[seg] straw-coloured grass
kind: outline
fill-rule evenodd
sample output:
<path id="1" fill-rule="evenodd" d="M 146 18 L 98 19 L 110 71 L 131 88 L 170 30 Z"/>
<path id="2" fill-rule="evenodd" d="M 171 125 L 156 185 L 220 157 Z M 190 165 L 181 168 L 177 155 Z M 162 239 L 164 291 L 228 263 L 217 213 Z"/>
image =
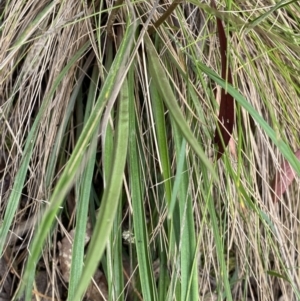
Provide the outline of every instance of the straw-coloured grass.
<path id="1" fill-rule="evenodd" d="M 0 291 L 5 300 L 67 300 L 80 300 L 83 296 L 90 300 L 267 300 L 299 300 L 299 212 L 298 179 L 300 165 L 294 154 L 299 148 L 299 29 L 300 9 L 298 1 L 218 1 L 214 9 L 209 1 L 165 2 L 125 1 L 15 1 L 1 2 L 0 67 L 1 168 Z M 220 160 L 216 161 L 216 147 L 213 143 L 223 88 L 235 98 L 234 127 L 229 144 Z M 275 202 L 271 184 L 285 159 L 297 174 L 291 186 Z M 232 75 L 232 86 L 221 78 L 222 52 L 215 18 L 222 20 L 227 40 L 226 59 Z"/>

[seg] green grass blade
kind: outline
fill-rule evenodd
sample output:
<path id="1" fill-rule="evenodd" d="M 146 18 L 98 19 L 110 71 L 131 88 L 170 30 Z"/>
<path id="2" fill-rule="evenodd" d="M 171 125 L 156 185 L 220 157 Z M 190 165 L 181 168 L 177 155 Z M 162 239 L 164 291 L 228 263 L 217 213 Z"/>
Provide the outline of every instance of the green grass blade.
<path id="1" fill-rule="evenodd" d="M 97 264 L 101 258 L 111 231 L 118 206 L 122 184 L 127 152 L 128 136 L 128 91 L 127 82 L 125 81 L 121 91 L 119 105 L 117 126 L 115 132 L 113 161 L 107 183 L 102 200 L 99 214 L 91 240 L 88 251 L 82 276 L 76 292 L 75 298 L 72 300 L 80 300 L 88 285 L 90 280 L 97 268 Z"/>
<path id="2" fill-rule="evenodd" d="M 161 241 L 160 243 L 160 251 L 159 249 L 160 254 L 159 259 L 160 257 L 160 273 L 158 283 L 158 300 L 167 300 L 167 294 L 168 288 L 170 284 L 169 272 L 168 271 L 166 268 L 167 264 L 167 257 L 166 250 L 162 247 L 161 246 L 164 246 L 163 241 Z"/>
<path id="3" fill-rule="evenodd" d="M 184 172 L 184 168 L 186 149 L 186 143 L 183 142 L 179 153 L 177 153 L 177 160 L 176 171 L 175 180 L 173 185 L 171 202 L 169 207 L 168 216 L 169 220 L 172 216 L 173 212 L 177 198 L 178 192 L 180 188 L 180 184 L 182 180 L 182 176 L 185 171 Z"/>
<path id="4" fill-rule="evenodd" d="M 124 285 L 122 253 L 122 235 L 121 231 L 122 217 L 122 201 L 120 200 L 116 216 L 114 222 L 112 231 L 107 249 L 107 256 L 110 260 L 108 264 L 108 283 L 111 287 L 109 290 L 110 295 L 109 296 L 110 300 L 114 300 L 123 301 L 124 299 Z"/>
<path id="5" fill-rule="evenodd" d="M 285 0 L 281 0 L 269 10 L 265 13 L 256 18 L 247 24 L 246 27 L 245 33 L 247 34 L 248 32 L 256 26 L 258 25 L 277 10 L 294 2 L 297 2 L 298 0 L 287 1 Z"/>
<path id="6" fill-rule="evenodd" d="M 92 142 L 89 150 L 90 154 L 91 154 L 81 180 L 79 190 L 80 194 L 79 195 L 76 213 L 76 225 L 75 232 L 74 241 L 72 249 L 72 258 L 71 265 L 69 286 L 68 293 L 68 300 L 73 300 L 80 280 L 80 276 L 82 272 L 83 268 L 84 256 L 84 249 L 86 237 L 86 232 L 88 216 L 88 211 L 91 192 L 91 186 L 93 175 L 97 146 L 97 135 L 95 135 Z"/>
<path id="7" fill-rule="evenodd" d="M 192 133 L 179 107 L 174 94 L 170 86 L 169 81 L 161 62 L 155 48 L 152 43 L 148 36 L 144 36 L 146 37 L 145 41 L 148 54 L 149 64 L 149 70 L 155 84 L 158 88 L 160 93 L 161 94 L 166 105 L 169 110 L 182 133 L 191 146 L 200 158 L 205 166 L 211 173 L 216 180 L 217 177 L 211 163 L 205 154 L 202 148 Z"/>
<path id="8" fill-rule="evenodd" d="M 90 147 L 91 156 L 88 162 L 79 184 L 79 188 L 80 194 L 78 200 L 76 214 L 76 224 L 74 240 L 72 251 L 72 259 L 70 273 L 70 277 L 68 293 L 68 300 L 73 300 L 79 282 L 83 267 L 84 257 L 84 248 L 85 246 L 88 211 L 91 193 L 91 188 L 96 155 L 97 145 L 97 134 L 95 136 Z M 85 112 L 84 123 L 87 121 L 92 109 L 97 86 L 96 85 L 98 77 L 98 67 L 94 66 L 91 84 L 90 85 L 88 99 Z"/>
<path id="9" fill-rule="evenodd" d="M 195 260 L 195 256 L 197 256 L 194 220 L 193 211 L 193 205 L 191 197 L 189 193 L 189 183 L 190 181 L 188 172 L 181 175 L 181 180 L 179 184 L 178 197 L 178 201 L 180 213 L 180 237 L 179 241 L 180 259 L 181 287 L 181 300 L 191 301 L 198 300 L 198 278 L 197 269 L 193 269 L 193 265 Z M 176 157 L 179 158 L 182 154 L 182 148 L 186 149 L 186 142 L 174 124 L 174 130 L 178 133 L 174 135 L 175 139 Z M 187 170 L 186 158 L 184 156 L 183 165 L 183 170 Z M 174 119 L 173 122 L 175 124 Z"/>
<path id="10" fill-rule="evenodd" d="M 122 256 L 121 243 L 121 232 L 118 226 L 121 224 L 121 217 L 120 217 L 122 205 L 121 199 L 118 208 L 117 213 L 115 217 L 112 229 L 106 249 L 106 256 L 103 265 L 106 265 L 106 277 L 108 281 L 108 296 L 109 300 L 117 300 L 119 296 L 121 299 L 123 295 L 121 292 L 123 284 Z M 104 174 L 104 183 L 107 183 L 110 172 L 114 159 L 114 130 L 111 124 L 109 123 L 106 130 L 105 135 L 105 141 L 103 149 L 102 161 Z M 109 70 L 113 60 L 112 55 L 113 43 L 109 43 L 106 48 L 107 52 L 107 57 L 105 69 Z M 124 82 L 124 87 L 127 88 L 127 81 Z M 113 113 L 111 113 L 109 117 L 113 119 Z"/>
<path id="11" fill-rule="evenodd" d="M 297 174 L 300 175 L 300 163 L 289 146 L 288 146 L 280 136 L 276 134 L 266 121 L 262 118 L 249 102 L 233 87 L 222 79 L 212 70 L 203 64 L 199 62 L 198 63 L 199 68 L 205 73 L 220 86 L 228 91 L 234 98 L 253 118 L 262 128 L 273 142 L 278 148 L 283 155 L 291 165 Z"/>
<path id="12" fill-rule="evenodd" d="M 28 136 L 25 147 L 24 152 L 24 157 L 22 158 L 22 162 L 20 166 L 17 174 L 15 178 L 13 188 L 8 200 L 8 204 L 6 208 L 4 217 L 3 222 L 1 226 L 0 233 L 0 254 L 2 254 L 3 248 L 7 238 L 8 232 L 13 220 L 16 211 L 18 207 L 21 194 L 24 183 L 29 166 L 30 161 L 36 136 L 36 130 L 38 127 L 38 122 L 41 118 L 36 118 L 36 121 L 33 126 Z"/>
<path id="13" fill-rule="evenodd" d="M 76 98 L 78 94 L 85 76 L 87 70 L 90 66 L 91 62 L 94 57 L 93 55 L 90 55 L 88 59 L 83 68 L 83 72 L 79 78 L 76 86 L 72 93 L 64 118 L 61 123 L 58 132 L 56 140 L 52 150 L 46 172 L 45 179 L 46 187 L 50 187 L 53 180 L 56 164 L 59 155 L 60 149 L 64 134 L 66 130 L 68 124 L 76 102 Z M 94 73 L 97 72 L 98 74 L 98 69 L 94 67 Z M 96 78 L 94 74 L 93 79 Z"/>
<path id="14" fill-rule="evenodd" d="M 164 109 L 163 103 L 158 92 L 152 84 L 150 87 L 151 98 L 154 118 L 157 137 L 158 146 L 160 161 L 164 183 L 165 188 L 166 200 L 167 204 L 170 205 L 171 199 L 171 176 L 170 163 L 168 149 L 168 139 L 167 139 Z"/>
<path id="15" fill-rule="evenodd" d="M 128 58 L 133 40 L 133 33 L 135 30 L 136 24 L 134 23 L 129 26 L 125 33 L 124 39 L 116 56 L 113 64 L 98 99 L 78 141 L 72 154 L 57 184 L 50 201 L 50 205 L 46 211 L 31 245 L 31 255 L 28 260 L 24 276 L 24 279 L 21 291 L 25 289 L 25 282 L 26 284 L 26 301 L 31 298 L 32 277 L 29 283 L 29 277 L 35 269 L 36 263 L 40 255 L 44 241 L 53 223 L 66 194 L 72 185 L 76 176 L 81 170 L 82 164 L 86 151 L 91 139 L 99 125 L 100 118 L 105 107 L 108 102 L 117 96 L 118 89 L 120 89 L 121 84 L 120 80 L 124 75 L 124 67 Z M 90 279 L 89 277 L 80 283 L 81 295 L 83 292 L 83 288 Z"/>
<path id="16" fill-rule="evenodd" d="M 146 223 L 146 219 L 143 202 L 144 198 L 142 187 L 142 181 L 139 156 L 137 141 L 138 131 L 136 120 L 133 85 L 133 76 L 131 76 L 129 80 L 130 92 L 129 121 L 130 128 L 128 160 L 129 164 L 129 175 L 131 198 L 132 205 L 134 214 L 133 213 L 134 234 L 135 236 L 137 257 L 139 268 L 139 275 L 144 301 L 153 301 L 157 300 L 157 293 L 155 289 L 155 285 L 151 267 L 151 263 L 148 245 L 148 239 Z"/>

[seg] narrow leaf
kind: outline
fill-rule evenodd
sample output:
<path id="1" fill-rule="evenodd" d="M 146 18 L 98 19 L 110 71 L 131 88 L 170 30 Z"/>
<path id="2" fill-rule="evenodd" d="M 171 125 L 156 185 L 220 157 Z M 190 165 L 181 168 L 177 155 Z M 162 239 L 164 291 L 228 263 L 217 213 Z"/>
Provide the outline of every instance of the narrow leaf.
<path id="1" fill-rule="evenodd" d="M 49 206 L 45 212 L 30 247 L 30 255 L 28 259 L 23 278 L 22 286 L 19 290 L 19 296 L 26 289 L 26 300 L 31 300 L 31 290 L 34 279 L 31 271 L 35 269 L 36 265 L 41 253 L 43 244 L 51 228 L 67 193 L 74 182 L 74 178 L 82 171 L 83 161 L 86 157 L 87 148 L 95 132 L 98 128 L 102 113 L 107 103 L 115 99 L 123 83 L 123 79 L 125 66 L 130 53 L 131 48 L 133 41 L 133 33 L 135 32 L 136 22 L 132 22 L 131 26 L 125 31 L 123 40 L 115 58 L 106 80 L 103 85 L 102 89 L 91 114 L 86 123 L 70 158 L 61 175 L 59 180 L 49 201 Z M 75 296 L 81 295 L 87 287 L 90 277 L 82 278 L 82 276 Z M 74 297 L 74 301 L 80 298 Z M 99 254 L 103 251 L 102 250 L 98 250 Z"/>
<path id="2" fill-rule="evenodd" d="M 90 282 L 91 277 L 93 276 L 97 268 L 97 265 L 101 258 L 106 246 L 106 242 L 108 241 L 117 211 L 123 182 L 123 174 L 126 161 L 129 130 L 128 105 L 128 92 L 127 81 L 125 80 L 120 92 L 119 105 L 117 117 L 117 124 L 115 132 L 113 158 L 114 156 L 114 161 L 112 164 L 111 169 L 102 198 L 98 217 L 89 246 L 82 274 L 74 297 L 71 301 L 77 301 L 82 300 L 82 297 Z"/>
<path id="3" fill-rule="evenodd" d="M 222 87 L 221 93 L 220 112 L 219 110 L 218 124 L 216 129 L 214 138 L 213 142 L 218 145 L 218 149 L 217 160 L 221 157 L 225 150 L 225 148 L 228 144 L 230 140 L 233 131 L 234 121 L 234 100 L 232 96 Z M 230 68 L 227 65 L 227 57 L 226 53 L 227 45 L 227 40 L 224 29 L 221 19 L 217 18 L 217 24 L 219 36 L 220 44 L 221 61 L 222 69 L 221 75 L 224 80 L 231 84 L 232 84 L 232 77 Z M 213 0 L 211 2 L 212 7 L 216 9 L 215 1 Z"/>
<path id="4" fill-rule="evenodd" d="M 170 113 L 187 141 L 197 154 L 203 163 L 208 169 L 211 173 L 214 178 L 217 179 L 214 169 L 211 163 L 207 157 L 199 143 L 193 134 L 187 122 L 186 121 L 178 104 L 175 96 L 169 83 L 169 80 L 165 72 L 164 67 L 154 46 L 148 35 L 145 35 L 145 43 L 147 51 L 149 62 L 149 72 L 155 85 L 158 87 L 158 90 L 161 95 L 164 102 Z"/>
<path id="5" fill-rule="evenodd" d="M 260 125 L 267 135 L 278 148 L 279 150 L 285 158 L 291 165 L 297 174 L 300 176 L 300 163 L 298 159 L 290 148 L 280 136 L 279 138 L 274 131 L 264 119 L 258 113 L 248 101 L 234 88 L 230 84 L 226 84 L 226 82 L 217 75 L 214 71 L 209 68 L 204 64 L 198 61 L 198 67 L 213 80 L 223 88 L 227 88 L 228 91 L 233 97 L 252 117 L 257 124 Z"/>
<path id="6" fill-rule="evenodd" d="M 138 243 L 136 246 L 136 251 L 139 273 L 140 283 L 144 301 L 153 301 L 157 300 L 157 292 L 154 277 L 151 266 L 152 262 L 151 255 L 149 251 L 149 246 L 148 233 L 146 221 L 145 210 L 143 201 L 145 192 L 142 185 L 142 167 L 140 163 L 140 159 L 137 135 L 138 132 L 135 109 L 134 87 L 134 79 L 133 73 L 132 69 L 129 73 L 129 137 L 128 158 L 128 162 L 131 199 L 132 202 L 134 231 L 135 239 Z"/>
<path id="7" fill-rule="evenodd" d="M 289 279 L 285 276 L 273 270 L 268 270 L 267 273 L 268 275 L 283 279 L 284 280 L 290 283 L 291 283 Z"/>

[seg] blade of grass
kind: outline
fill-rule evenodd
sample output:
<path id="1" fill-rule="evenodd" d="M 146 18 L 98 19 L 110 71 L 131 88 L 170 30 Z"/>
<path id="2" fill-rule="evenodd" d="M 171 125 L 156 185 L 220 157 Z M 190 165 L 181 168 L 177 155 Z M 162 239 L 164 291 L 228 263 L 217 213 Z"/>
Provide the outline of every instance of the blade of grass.
<path id="1" fill-rule="evenodd" d="M 84 250 L 86 237 L 86 233 L 88 214 L 91 192 L 91 188 L 96 155 L 97 147 L 97 136 L 96 134 L 92 140 L 89 152 L 91 153 L 90 159 L 88 162 L 79 184 L 79 188 L 80 194 L 78 200 L 76 214 L 76 225 L 75 232 L 74 241 L 72 249 L 72 257 L 70 273 L 70 278 L 68 292 L 68 300 L 73 300 L 79 282 L 83 267 L 84 257 Z M 98 81 L 98 68 L 95 64 L 93 71 L 92 78 L 89 90 L 88 99 L 84 119 L 84 124 L 86 123 L 91 113 L 92 108 L 94 103 L 95 95 L 97 87 L 96 84 Z"/>
<path id="2" fill-rule="evenodd" d="M 163 103 L 157 90 L 155 86 L 151 84 L 150 89 L 153 112 L 155 123 L 155 127 L 157 135 L 158 148 L 160 161 L 165 189 L 165 196 L 167 204 L 170 205 L 171 199 L 171 176 L 170 163 L 168 149 L 168 141 L 166 133 L 166 129 L 165 118 Z"/>
<path id="3" fill-rule="evenodd" d="M 109 299 L 113 300 L 124 301 L 124 279 L 123 275 L 122 244 L 121 226 L 122 224 L 122 201 L 120 200 L 117 211 L 109 241 L 106 251 L 107 257 L 108 274 L 109 294 Z"/>
<path id="4" fill-rule="evenodd" d="M 30 24 L 20 37 L 14 44 L 11 48 L 11 52 L 6 56 L 5 60 L 1 62 L 0 66 L 0 70 L 2 70 L 6 64 L 10 63 L 13 57 L 20 47 L 23 47 L 30 39 L 30 37 L 39 26 L 40 24 L 44 19 L 46 17 L 50 14 L 51 10 L 55 7 L 58 2 L 59 1 L 53 1 L 47 6 L 46 6 L 44 10 L 40 12 L 33 22 Z"/>
<path id="5" fill-rule="evenodd" d="M 117 300 L 121 301 L 124 300 L 124 282 L 123 271 L 122 248 L 122 235 L 121 231 L 122 217 L 122 200 L 120 200 L 117 212 L 112 231 L 109 244 L 109 247 L 107 247 L 107 253 L 108 253 L 107 257 L 110 257 L 111 265 L 111 271 L 107 275 L 112 275 L 107 279 L 110 279 L 111 285 L 110 300 Z"/>
<path id="6" fill-rule="evenodd" d="M 157 294 L 153 274 L 151 268 L 151 263 L 148 245 L 148 238 L 145 213 L 143 204 L 144 198 L 142 186 L 142 180 L 140 167 L 139 156 L 137 141 L 138 130 L 136 120 L 134 97 L 134 90 L 133 92 L 134 82 L 132 73 L 129 77 L 130 96 L 129 115 L 129 124 L 130 128 L 128 160 L 129 166 L 129 175 L 131 198 L 133 213 L 134 235 L 135 235 L 137 258 L 138 260 L 139 274 L 143 297 L 145 301 L 153 301 L 157 300 Z"/>
<path id="7" fill-rule="evenodd" d="M 122 83 L 119 79 L 125 76 L 123 70 L 128 58 L 133 40 L 133 33 L 136 27 L 136 23 L 132 23 L 127 29 L 125 33 L 124 38 L 116 56 L 114 62 L 105 82 L 91 115 L 88 120 L 69 160 L 57 184 L 50 201 L 50 205 L 46 211 L 37 232 L 34 237 L 32 244 L 30 248 L 31 254 L 27 263 L 25 271 L 23 284 L 20 289 L 21 293 L 25 288 L 25 282 L 26 284 L 26 300 L 31 299 L 31 289 L 33 281 L 32 275 L 41 252 L 42 246 L 51 226 L 66 195 L 74 181 L 76 174 L 82 170 L 82 162 L 88 145 L 99 124 L 100 118 L 107 103 L 116 97 Z M 83 293 L 90 279 L 90 277 L 81 281 L 77 291 L 77 298 L 80 299 L 79 295 Z"/>
<path id="8" fill-rule="evenodd" d="M 122 256 L 121 239 L 121 232 L 119 226 L 121 223 L 121 212 L 122 204 L 121 199 L 118 206 L 117 213 L 114 220 L 111 234 L 110 234 L 106 249 L 106 258 L 102 260 L 103 264 L 107 267 L 106 271 L 108 283 L 108 296 L 109 300 L 117 300 L 118 298 L 123 299 L 122 288 L 124 284 L 123 281 Z M 109 179 L 108 177 L 110 173 L 112 165 L 114 161 L 114 130 L 112 124 L 108 123 L 105 134 L 105 143 L 103 143 L 103 161 L 103 166 L 104 188 Z M 105 67 L 106 71 L 110 69 L 113 59 L 112 53 L 113 47 L 113 41 L 109 40 L 106 49 L 106 58 L 107 56 Z M 113 120 L 112 112 L 108 112 L 110 113 L 109 118 Z M 124 83 L 127 87 L 127 79 Z"/>
<path id="9" fill-rule="evenodd" d="M 62 121 L 60 125 L 53 149 L 50 156 L 49 162 L 47 166 L 45 178 L 46 187 L 51 187 L 51 183 L 53 179 L 57 161 L 64 133 L 65 133 L 70 117 L 73 112 L 74 107 L 76 100 L 76 98 L 78 94 L 86 73 L 85 73 L 90 66 L 91 63 L 93 58 L 94 58 L 94 54 L 91 54 L 87 60 L 87 61 L 83 67 L 83 71 L 81 75 L 78 80 L 77 84 L 71 95 L 66 112 Z"/>
<path id="10" fill-rule="evenodd" d="M 68 292 L 68 299 L 69 301 L 73 300 L 80 280 L 80 276 L 82 272 L 83 268 L 84 256 L 84 249 L 86 242 L 86 236 L 89 204 L 91 192 L 91 187 L 95 162 L 96 153 L 97 147 L 97 135 L 95 135 L 89 149 L 90 156 L 89 157 L 88 163 L 80 180 L 79 195 L 76 213 L 76 226 L 75 231 L 74 242 L 72 248 L 72 257 L 70 273 L 70 278 Z"/>
<path id="11" fill-rule="evenodd" d="M 168 8 L 164 13 L 153 25 L 153 27 L 149 27 L 148 32 L 149 35 L 153 34 L 154 31 L 158 29 L 161 24 L 162 24 L 169 18 L 172 13 L 181 2 L 182 4 L 182 0 L 174 0 L 170 5 Z"/>
<path id="12" fill-rule="evenodd" d="M 214 240 L 216 245 L 216 249 L 219 267 L 220 267 L 220 275 L 218 275 L 222 281 L 223 286 L 225 291 L 225 296 L 226 300 L 231 301 L 233 300 L 232 297 L 228 275 L 228 271 L 226 267 L 226 261 L 224 257 L 225 252 L 224 247 L 222 243 L 222 233 L 220 233 L 216 211 L 212 196 L 211 195 L 211 189 L 206 185 L 209 184 L 209 178 L 206 170 L 203 170 L 203 180 L 205 184 L 207 191 L 204 193 L 208 196 L 206 202 L 209 214 L 211 218 L 211 225 L 213 230 Z"/>
<path id="13" fill-rule="evenodd" d="M 121 90 L 118 110 L 117 125 L 115 130 L 113 160 L 111 169 L 102 199 L 99 214 L 90 243 L 87 254 L 84 269 L 75 296 L 73 300 L 80 300 L 97 268 L 97 265 L 102 256 L 113 225 L 114 218 L 116 214 L 119 202 L 125 165 L 127 150 L 129 128 L 128 123 L 128 92 L 127 81 L 125 80 Z"/>
<path id="14" fill-rule="evenodd" d="M 215 179 L 217 179 L 217 177 L 211 163 L 210 162 L 204 152 L 202 148 L 192 133 L 179 107 L 174 94 L 171 88 L 167 77 L 164 69 L 155 48 L 152 43 L 148 35 L 146 33 L 145 38 L 146 49 L 148 53 L 149 67 L 150 75 L 152 76 L 154 83 L 158 88 L 160 93 L 162 96 L 166 106 L 169 110 L 182 133 L 191 146 L 200 158 L 206 167 L 212 174 Z"/>
<path id="15" fill-rule="evenodd" d="M 189 300 L 193 301 L 198 299 L 198 276 L 197 269 L 193 269 L 193 264 L 197 253 L 196 246 L 196 239 L 194 223 L 193 208 L 192 200 L 189 191 L 189 183 L 190 181 L 188 172 L 181 175 L 181 180 L 179 184 L 178 197 L 178 201 L 180 213 L 180 233 L 174 235 L 180 235 L 179 241 L 180 259 L 181 287 L 181 300 Z M 175 123 L 175 120 L 172 120 L 173 124 L 174 134 L 176 153 L 176 157 L 179 158 L 182 156 L 182 148 L 186 149 L 186 142 L 182 137 L 182 135 Z M 186 157 L 183 155 L 183 170 L 187 170 Z"/>
<path id="16" fill-rule="evenodd" d="M 108 285 L 108 300 L 115 300 L 115 288 L 119 286 L 119 278 L 117 275 L 115 280 L 114 277 L 114 235 L 116 232 L 115 227 L 116 229 L 115 223 L 118 221 L 117 214 L 114 220 L 112 231 L 109 237 L 109 240 L 106 246 L 106 252 L 101 261 L 103 266 L 105 268 L 104 273 L 105 272 Z M 105 189 L 107 181 L 108 182 L 110 173 L 114 158 L 113 159 L 114 139 L 114 132 L 113 125 L 109 121 L 105 133 L 106 135 L 102 134 L 103 139 L 102 142 L 102 155 L 103 185 Z M 113 60 L 113 47 L 114 49 L 113 40 L 109 39 L 105 50 L 106 52 L 105 70 L 110 70 Z M 108 118 L 106 118 L 112 120 L 113 108 L 112 107 L 107 113 Z M 108 34 L 110 37 L 109 28 L 108 30 Z M 117 240 L 120 237 L 116 237 Z M 119 204 L 118 208 L 121 206 Z"/>
<path id="17" fill-rule="evenodd" d="M 173 186 L 172 192 L 172 196 L 168 212 L 168 217 L 169 219 L 172 217 L 176 202 L 179 189 L 180 189 L 180 184 L 182 180 L 183 173 L 187 171 L 184 170 L 185 157 L 186 151 L 186 143 L 183 142 L 179 153 L 177 153 L 177 160 L 176 171 L 175 180 Z"/>
<path id="18" fill-rule="evenodd" d="M 279 137 L 263 118 L 262 118 L 249 102 L 231 85 L 226 82 L 222 79 L 212 70 L 200 62 L 198 62 L 198 67 L 213 80 L 224 89 L 226 88 L 227 90 L 233 97 L 252 117 L 262 128 L 273 142 L 278 148 L 283 155 L 291 165 L 298 175 L 300 175 L 300 163 L 291 149 L 284 141 L 281 137 Z"/>
<path id="19" fill-rule="evenodd" d="M 294 2 L 298 2 L 298 0 L 294 0 L 290 1 L 289 1 L 284 0 L 280 1 L 269 10 L 263 14 L 253 20 L 247 24 L 246 23 L 246 27 L 245 34 L 246 34 L 251 30 L 258 25 L 263 21 L 271 14 L 277 10 Z"/>
<path id="20" fill-rule="evenodd" d="M 168 273 L 168 269 L 167 271 L 166 267 L 168 263 L 167 260 L 166 251 L 163 246 L 164 244 L 162 240 L 159 245 L 159 249 L 160 267 L 160 273 L 158 281 L 158 300 L 167 300 L 167 291 L 170 283 L 170 279 Z M 161 240 L 163 239 L 162 237 Z"/>
<path id="21" fill-rule="evenodd" d="M 15 215 L 16 210 L 17 210 L 25 179 L 29 166 L 30 161 L 34 145 L 37 137 L 39 124 L 46 109 L 50 100 L 54 94 L 56 89 L 60 83 L 63 77 L 70 69 L 79 58 L 86 50 L 89 44 L 87 42 L 76 54 L 58 76 L 54 83 L 52 88 L 47 96 L 46 96 L 44 101 L 35 120 L 26 140 L 23 156 L 19 170 L 15 178 L 13 188 L 8 200 L 8 203 L 2 225 L 0 231 L 0 254 L 2 254 L 3 249 L 9 229 Z"/>

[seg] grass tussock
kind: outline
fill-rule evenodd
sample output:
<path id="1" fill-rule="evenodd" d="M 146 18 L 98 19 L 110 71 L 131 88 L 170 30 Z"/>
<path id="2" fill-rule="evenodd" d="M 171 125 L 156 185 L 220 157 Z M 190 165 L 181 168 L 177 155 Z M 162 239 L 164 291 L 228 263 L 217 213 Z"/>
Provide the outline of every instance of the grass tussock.
<path id="1" fill-rule="evenodd" d="M 299 136 L 299 29 L 300 9 L 298 1 L 226 1 L 216 2 L 216 10 L 209 1 L 165 2 L 127 1 L 15 1 L 0 3 L 0 168 L 1 186 L 0 209 L 1 218 L 0 239 L 0 290 L 3 300 L 139 300 L 299 300 L 299 184 L 300 164 L 294 154 L 300 147 Z M 217 149 L 212 143 L 216 129 L 222 87 L 235 98 L 235 126 L 229 144 L 220 160 L 216 161 Z M 284 164 L 285 159 L 297 174 L 291 186 L 275 202 L 271 183 Z M 232 86 L 221 78 L 222 61 L 215 17 L 223 22 L 227 39 L 226 59 L 232 75 Z"/>

